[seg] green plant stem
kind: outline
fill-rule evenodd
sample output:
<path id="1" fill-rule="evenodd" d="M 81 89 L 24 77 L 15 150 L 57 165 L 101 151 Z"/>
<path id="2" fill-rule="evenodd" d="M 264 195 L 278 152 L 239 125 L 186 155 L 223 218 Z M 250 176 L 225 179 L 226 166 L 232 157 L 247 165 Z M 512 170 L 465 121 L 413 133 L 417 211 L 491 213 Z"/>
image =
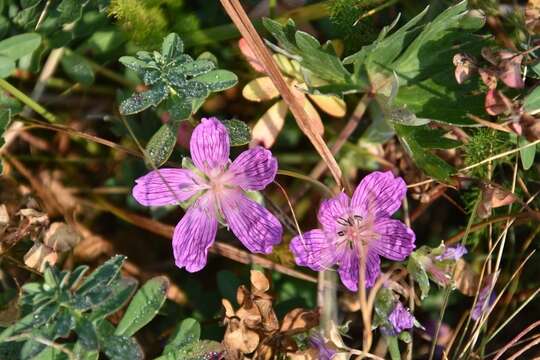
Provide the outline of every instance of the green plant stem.
<path id="1" fill-rule="evenodd" d="M 52 123 L 58 123 L 59 119 L 34 100 L 19 90 L 4 79 L 0 79 L 0 88 L 4 90 L 9 93 L 17 99 L 47 120 Z"/>
<path id="2" fill-rule="evenodd" d="M 388 349 L 392 360 L 401 360 L 401 356 L 398 343 L 398 340 L 396 336 L 387 336 L 386 339 L 388 345 Z"/>

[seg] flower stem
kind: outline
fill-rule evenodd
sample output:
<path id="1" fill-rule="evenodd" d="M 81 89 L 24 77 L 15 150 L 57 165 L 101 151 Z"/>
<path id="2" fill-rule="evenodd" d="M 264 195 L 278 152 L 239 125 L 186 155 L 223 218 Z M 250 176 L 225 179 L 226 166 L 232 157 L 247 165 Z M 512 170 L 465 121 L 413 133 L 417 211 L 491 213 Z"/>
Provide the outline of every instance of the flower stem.
<path id="1" fill-rule="evenodd" d="M 31 98 L 19 90 L 4 79 L 0 79 L 0 88 L 4 90 L 9 93 L 17 99 L 47 120 L 52 123 L 58 123 L 59 121 L 57 117 L 48 111 L 42 106 Z"/>
<path id="2" fill-rule="evenodd" d="M 388 349 L 392 360 L 401 360 L 401 356 L 399 348 L 398 341 L 396 336 L 387 336 L 386 339 L 388 345 Z"/>

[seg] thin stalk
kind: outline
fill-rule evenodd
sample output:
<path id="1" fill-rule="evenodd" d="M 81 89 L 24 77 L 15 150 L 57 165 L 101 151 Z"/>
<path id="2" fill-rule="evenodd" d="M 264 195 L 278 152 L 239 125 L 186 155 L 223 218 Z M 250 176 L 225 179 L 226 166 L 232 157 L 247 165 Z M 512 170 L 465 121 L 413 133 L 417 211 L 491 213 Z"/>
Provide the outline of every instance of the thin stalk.
<path id="1" fill-rule="evenodd" d="M 19 90 L 4 79 L 0 79 L 0 88 L 11 94 L 13 96 L 18 100 L 29 107 L 33 110 L 51 123 L 55 123 L 59 122 L 59 119 L 34 100 Z"/>
<path id="2" fill-rule="evenodd" d="M 439 316 L 439 319 L 433 339 L 430 351 L 429 360 L 433 360 L 434 355 L 438 337 L 439 335 L 440 329 L 448 302 L 451 290 L 451 286 L 447 285 L 445 289 L 444 300 Z M 474 221 L 475 216 L 478 207 L 481 200 L 481 193 L 476 201 L 470 217 L 469 218 L 465 232 L 465 233 L 462 239 L 461 244 L 465 243 L 467 239 Z M 452 279 L 454 276 L 456 267 L 454 264 L 452 271 Z"/>

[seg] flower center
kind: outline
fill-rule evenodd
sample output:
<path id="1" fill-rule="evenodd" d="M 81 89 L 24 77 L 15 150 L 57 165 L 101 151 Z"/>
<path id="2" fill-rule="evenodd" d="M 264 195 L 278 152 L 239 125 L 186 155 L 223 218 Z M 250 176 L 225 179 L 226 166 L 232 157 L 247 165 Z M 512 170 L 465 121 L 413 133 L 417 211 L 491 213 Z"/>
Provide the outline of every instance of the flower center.
<path id="1" fill-rule="evenodd" d="M 352 249 L 359 245 L 366 247 L 375 234 L 371 229 L 371 222 L 359 215 L 350 215 L 348 216 L 343 216 L 337 219 L 337 222 L 340 226 L 337 232 L 338 244 L 345 244 Z"/>

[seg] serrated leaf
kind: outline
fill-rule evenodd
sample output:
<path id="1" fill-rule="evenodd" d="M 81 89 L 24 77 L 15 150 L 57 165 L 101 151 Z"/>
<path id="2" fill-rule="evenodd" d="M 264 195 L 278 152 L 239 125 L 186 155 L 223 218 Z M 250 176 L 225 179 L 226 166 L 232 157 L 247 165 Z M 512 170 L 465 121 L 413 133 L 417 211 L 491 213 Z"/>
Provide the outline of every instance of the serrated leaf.
<path id="1" fill-rule="evenodd" d="M 82 348 L 86 351 L 92 351 L 98 349 L 98 339 L 95 327 L 94 326 L 91 321 L 84 317 L 80 317 L 77 323 L 75 330 L 78 336 L 78 340 Z"/>
<path id="2" fill-rule="evenodd" d="M 251 131 L 247 124 L 239 120 L 235 119 L 225 120 L 223 122 L 229 133 L 230 143 L 231 146 L 239 146 L 247 144 L 251 141 Z"/>
<path id="3" fill-rule="evenodd" d="M 524 170 L 527 170 L 531 168 L 534 163 L 534 161 L 536 153 L 536 146 L 531 146 L 524 148 L 520 149 L 520 156 L 522 164 Z M 521 147 L 525 146 L 530 143 L 524 138 L 520 136 L 518 143 L 518 144 Z"/>
<path id="4" fill-rule="evenodd" d="M 536 114 L 540 112 L 540 86 L 537 86 L 532 92 L 525 97 L 523 106 L 525 111 L 530 114 Z"/>
<path id="5" fill-rule="evenodd" d="M 181 348 L 167 354 L 159 357 L 154 360 L 205 360 L 217 358 L 224 352 L 223 344 L 213 341 L 203 340 L 190 343 Z"/>
<path id="6" fill-rule="evenodd" d="M 61 64 L 64 71 L 71 79 L 83 85 L 87 86 L 91 85 L 94 81 L 94 72 L 91 66 L 85 58 L 71 51 L 64 54 L 61 59 Z"/>
<path id="7" fill-rule="evenodd" d="M 160 102 L 164 100 L 168 93 L 168 90 L 166 85 L 162 83 L 156 83 L 151 89 L 141 93 L 135 93 L 129 98 L 123 101 L 120 106 L 119 110 L 122 115 L 130 115 L 138 113 L 152 106 L 157 106 Z"/>
<path id="8" fill-rule="evenodd" d="M 217 69 L 219 70 L 213 70 L 204 74 L 198 76 L 193 79 L 202 83 L 212 92 L 216 92 L 225 90 L 230 88 L 236 85 L 238 81 L 237 76 L 233 73 L 227 70 Z"/>
<path id="9" fill-rule="evenodd" d="M 41 36 L 36 33 L 27 33 L 23 34 L 15 35 L 9 38 L 0 41 L 0 54 L 14 60 L 20 59 L 22 57 L 30 54 L 36 50 L 40 46 L 41 42 Z"/>
<path id="10" fill-rule="evenodd" d="M 198 341 L 200 337 L 201 333 L 201 327 L 197 320 L 190 318 L 188 318 L 183 320 L 175 331 L 175 333 L 170 336 L 166 346 L 163 351 L 164 355 L 174 351 L 190 343 Z"/>
<path id="11" fill-rule="evenodd" d="M 148 164 L 149 168 L 159 167 L 165 163 L 169 158 L 173 151 L 177 141 L 178 132 L 180 121 L 170 121 L 167 123 L 163 124 L 147 143 L 145 151 L 148 157 L 145 161 Z"/>
<path id="12" fill-rule="evenodd" d="M 141 289 L 137 292 L 128 307 L 122 319 L 115 330 L 115 335 L 126 336 L 131 336 L 153 319 L 163 304 L 166 298 L 166 294 L 169 284 L 169 280 L 164 276 L 159 276 L 152 279 L 145 283 Z"/>
<path id="13" fill-rule="evenodd" d="M 416 282 L 417 282 L 420 288 L 421 292 L 421 301 L 429 294 L 430 288 L 429 277 L 423 264 L 420 254 L 414 252 L 410 255 L 407 266 L 408 271 Z"/>
<path id="14" fill-rule="evenodd" d="M 90 318 L 91 321 L 104 318 L 114 313 L 124 306 L 135 292 L 138 284 L 138 280 L 131 278 L 121 278 L 112 288 L 112 290 L 108 298 L 103 302 L 91 313 Z"/>
<path id="15" fill-rule="evenodd" d="M 172 60 L 184 52 L 184 44 L 180 37 L 175 33 L 169 33 L 164 39 L 162 45 L 161 53 L 165 58 L 167 60 Z"/>
<path id="16" fill-rule="evenodd" d="M 398 135 L 401 142 L 418 167 L 424 171 L 427 174 L 440 180 L 444 181 L 448 179 L 451 174 L 455 172 L 455 169 L 439 157 L 422 147 L 414 137 L 413 133 L 417 127 L 408 126 L 395 124 L 394 128 Z"/>

